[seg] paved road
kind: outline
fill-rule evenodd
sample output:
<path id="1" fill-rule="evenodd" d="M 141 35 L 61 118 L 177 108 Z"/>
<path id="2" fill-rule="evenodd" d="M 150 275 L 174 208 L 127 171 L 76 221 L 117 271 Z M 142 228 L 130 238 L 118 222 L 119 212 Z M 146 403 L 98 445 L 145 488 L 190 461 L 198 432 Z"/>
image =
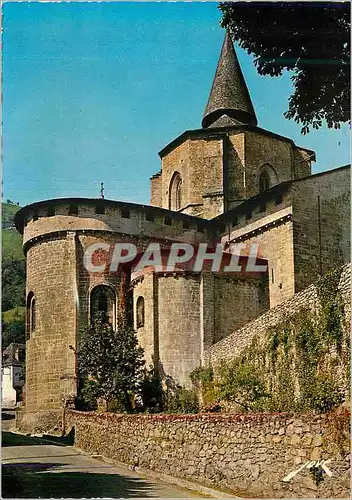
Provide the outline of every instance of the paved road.
<path id="1" fill-rule="evenodd" d="M 4 467 L 3 474 L 3 497 L 20 498 L 88 498 L 95 497 L 122 498 L 156 498 L 160 497 L 177 498 L 204 498 L 204 496 L 157 480 L 145 478 L 134 472 L 127 469 L 114 466 L 79 452 L 71 446 L 48 444 L 44 440 L 14 434 L 3 428 L 3 437 L 2 462 Z M 3 420 L 5 427 L 9 428 L 8 420 Z"/>

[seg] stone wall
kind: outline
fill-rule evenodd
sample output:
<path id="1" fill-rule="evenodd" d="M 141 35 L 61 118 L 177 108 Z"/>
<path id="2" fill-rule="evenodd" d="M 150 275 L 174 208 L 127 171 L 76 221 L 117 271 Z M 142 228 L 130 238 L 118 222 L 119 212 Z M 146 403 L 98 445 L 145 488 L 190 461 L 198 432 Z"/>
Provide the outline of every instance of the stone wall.
<path id="1" fill-rule="evenodd" d="M 279 183 L 292 179 L 292 164 L 291 157 L 293 148 L 290 141 L 280 139 L 258 133 L 251 132 L 247 132 L 245 136 L 246 181 L 246 198 L 252 197 L 259 193 L 259 177 L 261 168 L 264 164 L 268 164 L 273 168 L 276 173 Z"/>
<path id="2" fill-rule="evenodd" d="M 295 182 L 292 186 L 294 224 L 293 229 L 295 283 L 295 291 L 299 292 L 318 279 L 319 275 L 325 273 L 350 261 L 350 166 L 337 169 Z"/>
<path id="3" fill-rule="evenodd" d="M 268 498 L 349 497 L 349 477 L 348 442 L 349 416 L 343 413 L 338 417 L 343 426 L 344 433 L 343 446 L 336 446 L 338 439 L 334 433 L 334 423 L 328 415 L 255 414 L 237 415 L 212 415 L 208 414 L 184 415 L 125 416 L 114 414 L 84 413 L 67 410 L 65 423 L 66 433 L 75 427 L 75 445 L 89 453 L 98 454 L 120 462 L 170 475 L 227 491 L 239 496 Z M 308 460 L 330 459 L 329 468 L 333 475 L 328 477 L 317 487 L 307 469 L 301 471 L 288 483 L 281 480 L 288 474 L 296 470 Z"/>
<path id="4" fill-rule="evenodd" d="M 236 329 L 239 328 L 258 316 L 264 313 L 269 307 L 268 292 L 266 280 L 261 283 L 257 280 L 243 279 L 236 277 L 223 275 L 225 276 L 214 276 L 214 332 L 213 343 L 217 342 Z"/>
<path id="5" fill-rule="evenodd" d="M 225 338 L 221 340 L 209 348 L 204 351 L 204 360 L 205 364 L 217 364 L 222 360 L 228 360 L 233 358 L 240 353 L 243 348 L 250 344 L 253 338 L 265 334 L 268 329 L 280 323 L 285 317 L 299 311 L 302 307 L 314 309 L 317 305 L 317 291 L 315 285 L 313 284 L 287 301 L 283 302 Z M 348 321 L 351 309 L 350 301 L 351 293 L 351 266 L 349 264 L 342 267 L 339 289 L 345 305 L 345 313 Z"/>
<path id="6" fill-rule="evenodd" d="M 200 324 L 200 276 L 186 276 L 160 276 L 158 280 L 158 288 L 157 293 L 158 297 L 159 341 L 159 351 L 161 367 L 166 377 L 171 377 L 176 383 L 189 384 L 189 374 L 201 361 L 201 348 L 202 342 Z"/>
<path id="7" fill-rule="evenodd" d="M 245 190 L 246 178 L 244 174 L 245 170 L 245 134 L 241 133 L 236 134 L 230 134 L 227 142 L 225 143 L 227 147 L 227 203 L 227 209 L 229 209 L 236 205 L 240 200 L 246 199 L 246 194 Z"/>
<path id="8" fill-rule="evenodd" d="M 139 205 L 131 203 L 115 202 L 108 200 L 90 200 L 80 199 L 62 200 L 58 199 L 41 202 L 22 208 L 16 215 L 15 221 L 18 229 L 23 235 L 23 241 L 25 248 L 33 241 L 41 239 L 45 236 L 55 232 L 74 231 L 96 231 L 124 235 L 153 238 L 155 240 L 167 239 L 173 241 L 180 241 L 195 244 L 208 240 L 206 232 L 206 222 L 198 218 L 181 213 L 162 209 L 157 207 Z M 74 206 L 77 211 L 77 215 L 70 215 L 70 209 Z M 96 207 L 104 207 L 104 213 L 97 213 Z M 51 209 L 53 215 L 47 216 Z"/>
<path id="9" fill-rule="evenodd" d="M 223 139 L 220 137 L 209 137 L 202 139 L 191 141 L 190 158 L 190 167 L 192 174 L 190 181 L 189 190 L 192 197 L 195 197 L 203 203 L 203 208 L 202 217 L 210 219 L 224 212 L 224 184 L 223 161 Z"/>
<path id="10" fill-rule="evenodd" d="M 190 385 L 189 374 L 202 363 L 202 357 L 204 349 L 268 309 L 268 288 L 265 274 L 252 277 L 245 275 L 206 272 L 200 273 L 175 272 L 171 273 L 145 273 L 132 280 L 134 309 L 134 324 L 140 344 L 145 351 L 146 364 L 158 363 L 165 378 L 186 386 Z M 144 298 L 144 325 L 137 327 L 137 302 L 139 298 Z"/>
<path id="11" fill-rule="evenodd" d="M 45 241 L 30 248 L 27 254 L 27 294 L 34 293 L 36 314 L 34 331 L 27 331 L 26 354 L 26 412 L 36 411 L 40 408 L 57 409 L 61 407 L 62 398 L 74 392 L 76 387 L 75 360 L 74 352 L 68 346 L 76 346 L 76 305 L 77 291 L 75 287 L 76 265 L 76 242 L 74 233 L 68 233 L 67 237 L 59 238 L 49 241 Z"/>
<path id="12" fill-rule="evenodd" d="M 157 173 L 150 178 L 151 184 L 151 192 L 150 205 L 155 206 L 162 206 L 162 180 L 161 173 Z"/>
<path id="13" fill-rule="evenodd" d="M 309 175 L 311 171 L 310 160 L 308 152 L 300 149 L 286 138 L 257 129 L 257 132 L 237 129 L 217 130 L 206 129 L 187 132 L 171 143 L 160 153 L 162 160 L 162 171 L 151 178 L 151 199 L 153 205 L 169 208 L 169 192 L 170 182 L 175 172 L 179 173 L 182 179 L 182 208 L 184 212 L 210 219 L 235 206 L 241 200 L 245 200 L 259 193 L 259 178 L 261 167 L 265 164 L 270 164 L 277 174 L 277 183 Z"/>
<path id="14" fill-rule="evenodd" d="M 223 202 L 223 142 L 222 137 L 202 137 L 186 140 L 167 153 L 162 159 L 162 168 L 161 181 L 153 179 L 151 186 L 152 190 L 151 197 L 154 205 L 160 202 L 160 207 L 169 208 L 169 198 L 170 182 L 177 171 L 182 179 L 182 212 L 192 214 L 196 213 L 202 217 L 210 219 L 222 213 L 224 209 Z M 158 192 L 161 184 L 161 197 L 158 197 Z"/>
<path id="15" fill-rule="evenodd" d="M 134 328 L 137 333 L 138 342 L 144 350 L 144 358 L 148 367 L 154 363 L 158 354 L 158 328 L 157 305 L 157 299 L 155 291 L 155 287 L 157 286 L 157 276 L 153 273 L 145 273 L 142 279 L 138 280 L 134 285 L 133 292 L 134 322 Z M 137 321 L 137 301 L 141 296 L 144 300 L 144 322 L 143 326 L 138 326 Z"/>
<path id="16" fill-rule="evenodd" d="M 234 243 L 258 243 L 261 256 L 268 260 L 269 272 L 270 307 L 274 307 L 316 281 L 321 275 L 350 261 L 350 169 L 348 166 L 294 181 L 278 191 L 270 189 L 271 198 L 256 197 L 252 204 L 245 204 L 219 218 L 226 226 L 221 239 L 223 244 Z M 301 167 L 301 175 L 305 170 Z"/>
<path id="17" fill-rule="evenodd" d="M 223 244 L 229 243 L 234 244 L 245 243 L 246 245 L 259 244 L 259 255 L 268 260 L 269 291 L 271 308 L 294 295 L 294 268 L 293 229 L 291 199 L 290 193 L 285 193 L 281 203 L 275 205 L 273 200 L 266 204 L 265 211 L 260 213 L 259 203 L 255 210 L 250 214 L 250 218 L 246 221 L 244 214 L 241 218 L 228 234 L 224 235 L 221 240 Z"/>

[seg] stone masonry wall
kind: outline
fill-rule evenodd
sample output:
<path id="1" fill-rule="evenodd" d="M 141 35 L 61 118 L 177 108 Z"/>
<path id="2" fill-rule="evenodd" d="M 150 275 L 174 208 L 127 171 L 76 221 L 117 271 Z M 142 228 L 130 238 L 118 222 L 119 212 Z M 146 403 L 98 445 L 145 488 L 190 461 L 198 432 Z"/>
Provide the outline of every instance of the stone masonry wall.
<path id="1" fill-rule="evenodd" d="M 66 237 L 40 243 L 30 248 L 27 254 L 27 293 L 32 292 L 35 298 L 36 310 L 35 331 L 26 334 L 29 338 L 26 343 L 26 412 L 35 412 L 42 408 L 51 409 L 60 409 L 62 402 L 62 398 L 75 392 L 76 381 L 75 374 L 75 356 L 69 345 L 76 346 L 76 292 L 75 285 L 76 263 L 76 244 L 74 232 Z"/>
<path id="2" fill-rule="evenodd" d="M 169 208 L 169 190 L 171 179 L 176 171 L 180 174 L 182 181 L 182 208 L 184 213 L 194 214 L 209 219 L 223 212 L 223 161 L 222 138 L 211 137 L 209 138 L 189 139 L 176 147 L 162 158 L 161 193 L 161 206 L 164 208 Z M 152 200 L 157 201 L 156 193 L 157 185 L 154 180 L 152 183 Z"/>
<path id="3" fill-rule="evenodd" d="M 169 209 L 169 190 L 171 179 L 176 171 L 180 174 L 182 181 L 182 207 L 191 203 L 196 203 L 192 198 L 192 194 L 190 190 L 189 156 L 190 145 L 190 141 L 187 140 L 172 151 L 162 159 L 161 189 L 161 207 Z"/>
<path id="4" fill-rule="evenodd" d="M 269 307 L 269 303 L 267 289 L 267 283 L 256 280 L 244 279 L 239 279 L 238 277 L 218 276 L 214 276 L 214 312 L 215 316 L 214 335 L 213 343 L 217 342 L 228 335 L 232 331 L 239 328 L 266 311 Z M 207 303 L 203 306 L 207 307 Z"/>
<path id="5" fill-rule="evenodd" d="M 202 342 L 200 326 L 200 276 L 189 276 L 159 276 L 158 281 L 158 308 L 159 330 L 159 350 L 161 367 L 166 376 L 181 384 L 189 385 L 189 373 L 201 363 L 201 348 Z"/>
<path id="6" fill-rule="evenodd" d="M 153 206 L 157 206 L 161 207 L 162 205 L 162 179 L 161 174 L 157 174 L 153 176 L 152 176 L 150 180 L 151 182 L 151 193 L 150 204 Z"/>
<path id="7" fill-rule="evenodd" d="M 144 350 L 144 358 L 148 367 L 154 363 L 155 359 L 155 355 L 158 347 L 157 342 L 158 342 L 157 329 L 158 324 L 156 316 L 157 312 L 157 303 L 154 291 L 156 279 L 153 273 L 146 274 L 134 285 L 133 292 L 134 324 L 134 328 L 137 333 L 138 342 Z M 144 301 L 144 325 L 139 327 L 137 324 L 137 301 L 139 297 L 143 297 Z"/>
<path id="8" fill-rule="evenodd" d="M 287 301 L 282 302 L 277 306 L 233 333 L 227 337 L 221 340 L 209 348 L 204 351 L 204 360 L 205 364 L 218 364 L 220 360 L 228 360 L 234 358 L 246 346 L 250 344 L 254 336 L 259 336 L 265 333 L 269 327 L 272 327 L 281 322 L 284 317 L 298 311 L 303 307 L 315 308 L 317 304 L 317 291 L 315 285 L 313 284 Z M 339 289 L 345 305 L 345 312 L 347 320 L 350 316 L 351 308 L 350 300 L 351 296 L 351 267 L 349 263 L 348 265 L 343 266 L 340 279 Z"/>
<path id="9" fill-rule="evenodd" d="M 246 181 L 245 174 L 245 134 L 241 133 L 236 134 L 230 134 L 227 144 L 227 209 L 233 208 L 239 201 L 246 199 L 245 185 Z"/>
<path id="10" fill-rule="evenodd" d="M 276 138 L 248 131 L 245 135 L 245 158 L 246 180 L 246 199 L 259 193 L 259 178 L 261 167 L 266 163 L 270 164 L 277 174 L 278 179 L 278 183 L 292 179 L 292 162 L 291 158 L 292 150 L 292 146 L 290 142 Z"/>
<path id="11" fill-rule="evenodd" d="M 294 295 L 294 264 L 293 241 L 293 224 L 291 219 L 292 209 L 290 205 L 290 198 L 288 194 L 281 204 L 275 207 L 274 213 L 270 213 L 271 206 L 262 214 L 254 214 L 253 219 L 246 223 L 243 219 L 238 227 L 234 227 L 229 235 L 223 236 L 222 243 L 230 242 L 232 244 L 246 243 L 246 245 L 257 244 L 259 245 L 258 255 L 268 260 L 269 291 L 271 308 Z"/>
<path id="12" fill-rule="evenodd" d="M 325 273 L 350 261 L 350 167 L 345 167 L 328 172 L 295 182 L 292 187 L 293 197 L 293 236 L 294 250 L 295 289 L 298 293 L 317 279 L 321 273 Z"/>
<path id="13" fill-rule="evenodd" d="M 207 138 L 207 139 L 192 140 L 190 151 L 190 169 L 191 173 L 189 191 L 194 199 L 203 203 L 203 208 L 202 217 L 210 219 L 224 212 L 224 195 L 223 172 L 223 138 Z"/>
<path id="14" fill-rule="evenodd" d="M 165 239 L 195 244 L 201 241 L 208 241 L 203 227 L 200 232 L 198 224 L 201 220 L 171 211 L 160 210 L 156 207 L 146 207 L 142 205 L 105 201 L 105 214 L 97 214 L 95 208 L 96 203 L 93 199 L 89 204 L 83 200 L 81 203 L 77 202 L 78 215 L 69 215 L 69 204 L 54 200 L 42 203 L 39 207 L 25 207 L 27 221 L 24 228 L 23 237 L 23 242 L 26 246 L 31 240 L 56 232 L 71 231 L 97 231 L 107 233 L 111 233 L 133 237 L 135 236 L 160 240 Z M 55 210 L 55 215 L 49 217 L 47 213 L 50 208 Z M 128 210 L 128 214 L 121 213 L 123 208 Z M 152 216 L 152 220 L 148 220 L 147 216 L 148 212 Z M 165 224 L 165 218 L 169 218 L 169 223 Z M 187 222 L 187 229 L 183 226 Z M 34 214 L 38 219 L 34 220 Z"/>
<path id="15" fill-rule="evenodd" d="M 75 445 L 89 453 L 95 453 L 117 461 L 200 483 L 204 485 L 226 490 L 236 495 L 247 497 L 276 498 L 349 497 L 349 470 L 348 449 L 340 449 L 335 445 L 334 428 L 327 415 L 256 414 L 236 415 L 213 415 L 209 414 L 187 415 L 134 415 L 126 416 L 114 414 L 85 413 L 67 410 L 65 424 L 66 432 L 75 427 Z M 288 474 L 296 470 L 308 461 L 330 458 L 329 468 L 334 475 L 327 477 L 317 488 L 307 469 L 301 471 L 288 483 L 281 480 Z M 341 420 L 345 425 L 344 429 L 348 434 L 348 416 L 344 413 Z"/>
<path id="16" fill-rule="evenodd" d="M 189 373 L 201 364 L 202 353 L 204 348 L 211 345 L 268 309 L 268 292 L 266 279 L 232 276 L 204 272 L 198 275 L 179 274 L 175 273 L 169 275 L 146 273 L 133 281 L 134 324 L 139 342 L 144 350 L 144 355 L 148 366 L 158 361 L 166 379 L 170 376 L 175 382 L 190 386 Z M 141 296 L 144 300 L 144 326 L 137 327 L 137 301 Z"/>

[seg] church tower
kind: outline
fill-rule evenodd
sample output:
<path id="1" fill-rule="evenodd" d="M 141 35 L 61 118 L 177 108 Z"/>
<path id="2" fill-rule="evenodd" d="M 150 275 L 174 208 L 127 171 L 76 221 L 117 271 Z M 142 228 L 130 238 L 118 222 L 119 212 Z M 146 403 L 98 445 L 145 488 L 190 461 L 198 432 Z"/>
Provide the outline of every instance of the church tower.
<path id="1" fill-rule="evenodd" d="M 314 152 L 296 146 L 291 139 L 273 133 L 258 127 L 254 108 L 230 35 L 226 32 L 213 83 L 203 117 L 201 129 L 187 130 L 167 145 L 159 152 L 162 162 L 161 171 L 151 178 L 151 205 L 210 219 L 221 214 L 274 185 L 286 181 L 310 175 L 311 171 L 311 162 L 314 158 Z"/>

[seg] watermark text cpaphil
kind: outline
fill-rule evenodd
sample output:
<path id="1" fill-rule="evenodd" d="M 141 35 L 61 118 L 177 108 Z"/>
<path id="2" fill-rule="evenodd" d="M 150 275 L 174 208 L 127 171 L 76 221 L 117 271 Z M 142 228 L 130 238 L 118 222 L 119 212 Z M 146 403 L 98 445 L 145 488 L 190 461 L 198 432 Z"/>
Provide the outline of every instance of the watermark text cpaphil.
<path id="1" fill-rule="evenodd" d="M 226 252 L 222 244 L 211 246 L 207 243 L 201 243 L 197 245 L 179 242 L 175 242 L 166 247 L 161 245 L 157 242 L 150 243 L 145 249 L 141 250 L 135 244 L 126 242 L 118 243 L 99 242 L 91 245 L 84 252 L 84 265 L 88 272 L 93 273 L 109 272 L 114 274 L 126 265 L 130 265 L 134 272 L 142 271 L 146 268 L 152 268 L 156 271 L 174 272 L 183 268 L 196 273 L 206 269 L 215 272 L 240 273 L 244 271 L 254 273 L 265 273 L 267 269 L 266 261 L 260 257 L 259 243 L 240 243 L 232 244 Z"/>

